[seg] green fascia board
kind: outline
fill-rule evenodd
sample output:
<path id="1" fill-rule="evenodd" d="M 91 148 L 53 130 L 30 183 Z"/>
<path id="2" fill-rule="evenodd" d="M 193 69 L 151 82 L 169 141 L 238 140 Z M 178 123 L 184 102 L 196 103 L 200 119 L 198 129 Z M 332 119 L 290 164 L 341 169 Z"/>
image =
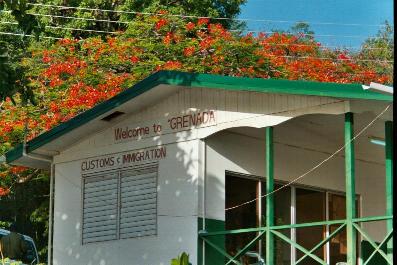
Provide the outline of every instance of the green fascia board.
<path id="1" fill-rule="evenodd" d="M 394 97 L 370 91 L 363 91 L 361 84 L 348 84 L 328 83 L 288 80 L 266 79 L 259 78 L 233 77 L 209 74 L 190 73 L 174 71 L 160 71 L 153 74 L 134 85 L 130 88 L 67 121 L 40 135 L 28 142 L 27 149 L 28 153 L 44 145 L 69 132 L 115 108 L 130 100 L 159 85 L 169 85 L 221 89 L 237 91 L 249 91 L 267 93 L 304 95 L 334 97 L 350 99 L 376 100 L 385 101 L 392 101 Z M 22 145 L 20 144 L 13 149 L 6 153 L 6 159 L 9 164 L 22 156 Z"/>
<path id="2" fill-rule="evenodd" d="M 23 155 L 23 146 L 22 144 L 18 144 L 16 147 L 7 152 L 5 156 L 6 156 L 6 163 L 12 163 L 10 162 L 14 161 L 19 158 Z"/>
<path id="3" fill-rule="evenodd" d="M 268 93 L 305 95 L 333 97 L 352 99 L 391 101 L 394 100 L 392 96 L 386 95 L 363 89 L 361 84 L 350 84 L 330 83 L 294 80 L 270 79 L 222 76 L 220 75 L 189 73 L 170 71 L 162 71 L 159 80 L 161 84 L 180 85 L 191 87 L 202 87 L 241 91 L 248 91 Z"/>

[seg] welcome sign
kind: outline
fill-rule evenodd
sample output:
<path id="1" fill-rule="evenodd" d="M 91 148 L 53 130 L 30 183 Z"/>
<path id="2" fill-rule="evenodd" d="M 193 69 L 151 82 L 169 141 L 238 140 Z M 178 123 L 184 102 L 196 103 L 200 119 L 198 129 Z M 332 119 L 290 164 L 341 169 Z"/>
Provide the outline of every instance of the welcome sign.
<path id="1" fill-rule="evenodd" d="M 148 122 L 140 124 L 135 124 L 119 127 L 114 128 L 114 141 L 117 142 L 132 140 L 138 140 L 143 138 L 152 137 L 165 134 L 173 133 L 181 131 L 190 130 L 195 128 L 199 128 L 216 125 L 216 115 L 214 110 L 207 111 L 202 111 L 190 113 L 185 115 L 173 116 L 166 120 L 162 120 L 155 122 Z"/>

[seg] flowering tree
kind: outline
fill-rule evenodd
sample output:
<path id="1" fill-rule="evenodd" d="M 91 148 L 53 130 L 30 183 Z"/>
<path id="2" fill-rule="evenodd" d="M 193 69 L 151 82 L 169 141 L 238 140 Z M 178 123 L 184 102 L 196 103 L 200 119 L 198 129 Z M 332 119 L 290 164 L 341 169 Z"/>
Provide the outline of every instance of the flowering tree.
<path id="1" fill-rule="evenodd" d="M 169 16 L 165 10 L 159 16 L 138 16 L 126 31 L 116 36 L 104 39 L 97 37 L 82 40 L 64 39 L 49 48 L 32 49 L 31 56 L 24 59 L 23 64 L 29 67 L 27 76 L 32 83 L 39 103 L 35 106 L 15 107 L 8 99 L 3 103 L 0 122 L 0 152 L 4 153 L 16 143 L 22 141 L 25 123 L 29 127 L 28 139 L 33 137 L 113 96 L 154 72 L 160 70 L 176 70 L 236 76 L 244 76 L 262 78 L 280 78 L 294 80 L 308 80 L 324 82 L 352 83 L 367 83 L 374 81 L 381 83 L 391 82 L 391 76 L 377 72 L 355 61 L 346 52 L 325 49 L 312 38 L 307 38 L 302 34 L 275 33 L 270 35 L 262 34 L 255 36 L 251 34 L 240 36 L 229 31 L 219 24 L 212 24 L 205 18 L 187 22 L 177 17 Z M 16 176 L 24 177 L 22 168 L 11 168 L 6 174 L 3 170 L 0 194 L 7 194 L 7 184 Z"/>
<path id="2" fill-rule="evenodd" d="M 352 83 L 368 83 L 373 80 L 382 83 L 388 83 L 392 80 L 390 75 L 379 73 L 355 60 L 345 51 L 328 50 L 312 38 L 307 38 L 304 34 L 298 33 L 293 35 L 286 33 L 265 34 L 240 36 L 226 29 L 220 24 L 215 24 L 204 18 L 187 21 L 178 17 L 171 16 L 164 10 L 157 16 L 138 15 L 125 31 L 116 36 L 104 38 L 96 37 L 82 40 L 64 39 L 49 47 L 32 49 L 31 56 L 24 58 L 23 63 L 28 67 L 27 76 L 33 86 L 38 102 L 37 106 L 26 105 L 22 108 L 12 105 L 10 100 L 5 101 L 0 112 L 0 154 L 4 153 L 16 143 L 23 140 L 25 124 L 28 129 L 27 138 L 31 139 L 41 133 L 106 100 L 158 70 L 177 70 L 204 73 L 262 78 L 278 78 L 294 80 L 307 80 L 325 82 Z M 49 185 L 43 172 L 25 168 L 0 165 L 0 196 L 11 196 L 16 183 L 25 183 L 40 176 L 44 184 Z"/>

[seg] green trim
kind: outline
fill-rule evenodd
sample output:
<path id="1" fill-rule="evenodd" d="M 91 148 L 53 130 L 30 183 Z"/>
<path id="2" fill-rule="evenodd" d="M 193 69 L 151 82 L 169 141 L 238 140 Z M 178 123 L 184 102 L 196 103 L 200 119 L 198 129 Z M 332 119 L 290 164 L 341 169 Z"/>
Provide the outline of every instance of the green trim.
<path id="1" fill-rule="evenodd" d="M 15 148 L 9 151 L 5 154 L 6 158 L 6 162 L 9 163 L 10 163 L 16 160 L 21 157 L 22 157 L 23 153 L 23 148 L 22 144 L 18 144 Z"/>
<path id="2" fill-rule="evenodd" d="M 380 249 L 381 245 L 380 244 L 378 249 L 378 246 L 369 236 L 359 225 L 355 224 L 353 224 L 354 228 L 367 240 L 375 250 L 375 252 L 378 252 L 388 263 L 388 264 L 392 265 L 392 262 L 384 252 Z M 390 237 L 391 237 L 392 233 L 392 231 L 390 231 L 383 241 L 382 244 L 385 242 L 387 242 Z M 368 263 L 368 260 L 367 261 Z"/>
<path id="3" fill-rule="evenodd" d="M 353 222 L 357 223 L 362 222 L 371 222 L 376 221 L 391 220 L 392 222 L 393 216 L 394 215 L 391 215 L 387 216 L 375 216 L 365 217 L 357 218 L 353 218 Z"/>
<path id="4" fill-rule="evenodd" d="M 206 258 L 207 264 L 225 264 L 225 257 L 231 262 L 239 265 L 239 261 L 235 259 L 240 257 L 242 253 L 249 249 L 249 248 L 269 231 L 284 241 L 302 251 L 305 255 L 299 259 L 296 263 L 297 264 L 310 257 L 323 264 L 321 259 L 315 255 L 313 253 L 327 243 L 336 235 L 346 228 L 348 221 L 347 219 L 296 224 L 265 227 L 250 228 L 230 230 L 217 230 L 217 227 L 224 227 L 224 222 L 216 220 L 207 219 L 207 229 L 212 231 L 199 231 L 199 243 L 203 240 L 207 243 L 206 256 L 208 256 L 208 251 L 217 254 L 217 257 L 212 256 L 210 259 Z M 277 231 L 278 230 L 307 227 L 330 225 L 335 225 L 339 225 L 337 229 L 310 250 L 306 249 Z M 379 221 L 393 219 L 393 216 L 369 216 L 371 217 L 356 218 L 352 219 L 352 227 L 354 230 L 358 229 L 364 233 L 362 237 L 368 239 L 368 243 L 374 250 L 366 254 L 367 259 L 371 256 L 380 256 L 383 261 L 384 259 L 379 251 L 386 253 L 386 248 L 383 249 L 385 242 L 389 242 L 392 234 L 392 230 L 382 242 L 380 246 L 375 244 L 363 230 L 356 223 L 364 222 Z M 243 250 L 233 257 L 226 253 L 224 245 L 225 239 L 225 235 L 236 234 L 241 234 L 243 233 L 258 233 L 257 237 L 242 249 Z M 198 246 L 198 261 L 198 265 L 201 265 L 202 249 L 202 245 L 201 242 Z M 199 227 L 202 227 L 202 218 L 199 222 Z M 369 263 L 373 265 L 378 263 Z M 373 251 L 377 252 L 372 255 Z"/>
<path id="5" fill-rule="evenodd" d="M 271 230 L 272 233 L 284 241 L 291 245 L 305 254 L 313 259 L 319 263 L 323 265 L 327 265 L 326 262 L 321 259 L 315 255 L 310 252 L 310 251 L 293 241 L 292 240 L 281 233 L 277 231 Z"/>
<path id="6" fill-rule="evenodd" d="M 264 231 L 260 233 L 244 247 L 240 250 L 239 250 L 237 254 L 230 259 L 229 257 L 229 261 L 225 264 L 228 265 L 230 265 L 228 264 L 239 262 L 238 259 L 251 249 L 263 236 L 265 236 L 266 231 Z"/>
<path id="7" fill-rule="evenodd" d="M 386 177 L 385 181 L 386 197 L 386 215 L 393 215 L 393 121 L 386 121 L 385 124 L 385 164 L 386 172 L 385 177 Z M 393 240 L 389 240 L 387 244 L 387 254 L 390 260 L 394 259 L 393 258 Z M 387 228 L 387 232 L 393 231 L 393 220 L 388 220 L 386 223 Z"/>
<path id="8" fill-rule="evenodd" d="M 363 263 L 368 262 L 367 265 L 386 265 L 388 264 L 386 260 L 380 255 L 378 251 L 375 251 L 375 249 L 368 241 L 364 240 L 362 240 L 360 244 L 361 248 L 360 250 L 361 254 L 360 254 L 362 262 Z M 386 253 L 387 249 L 386 248 L 386 244 L 383 244 L 379 249 Z M 381 243 L 379 242 L 375 242 L 378 247 Z M 369 260 L 370 256 L 372 256 L 370 261 L 367 260 Z"/>
<path id="9" fill-rule="evenodd" d="M 202 239 L 206 244 L 210 246 L 215 250 L 221 255 L 224 257 L 225 257 L 235 264 L 238 265 L 242 265 L 239 261 L 233 260 L 235 259 L 231 256 L 223 249 L 216 244 L 215 244 L 209 240 L 205 238 L 202 238 Z M 213 259 L 215 260 L 210 260 L 210 264 L 212 265 L 213 263 L 218 261 L 219 263 L 223 265 L 224 264 L 223 260 L 221 263 L 221 259 Z M 207 263 L 207 258 L 206 260 L 206 265 Z M 222 259 L 224 259 L 223 257 Z M 207 252 L 206 253 L 207 255 Z"/>
<path id="10" fill-rule="evenodd" d="M 266 225 L 267 229 L 266 234 L 266 264 L 274 264 L 275 259 L 274 258 L 274 237 L 269 228 L 274 225 L 274 198 L 273 194 L 269 194 L 271 195 L 266 196 Z M 266 130 L 266 175 L 267 179 L 266 180 L 266 194 L 272 193 L 274 190 L 274 157 L 273 134 L 273 127 L 267 127 Z"/>
<path id="11" fill-rule="evenodd" d="M 197 254 L 198 259 L 197 264 L 202 265 L 203 254 L 202 252 L 203 242 L 204 238 L 206 242 L 205 251 L 205 265 L 225 265 L 225 256 L 221 253 L 219 251 L 226 253 L 225 246 L 225 236 L 223 235 L 217 237 L 205 239 L 205 238 L 200 236 L 203 232 L 200 231 L 203 227 L 203 218 L 198 218 L 198 230 L 199 228 L 198 239 L 198 256 Z M 205 228 L 207 232 L 221 231 L 225 230 L 225 222 L 220 220 L 205 218 Z"/>
<path id="12" fill-rule="evenodd" d="M 356 212 L 355 207 L 355 163 L 354 142 L 353 138 L 354 130 L 354 126 L 353 113 L 345 113 L 344 133 L 345 137 L 345 161 L 346 201 L 346 215 L 347 225 L 346 229 L 347 237 L 347 265 L 356 265 L 356 232 L 354 228 L 353 220 Z"/>
<path id="13" fill-rule="evenodd" d="M 322 221 L 316 222 L 304 223 L 273 226 L 270 227 L 271 230 L 282 230 L 294 228 L 315 227 L 313 226 L 335 225 L 339 224 L 340 225 L 346 223 L 345 219 L 340 220 Z M 209 231 L 199 231 L 199 235 L 203 237 L 208 237 L 220 235 L 238 234 L 245 233 L 249 233 L 265 231 L 268 228 L 264 227 L 259 227 L 257 228 L 249 228 L 230 230 L 218 230 L 213 232 Z M 354 218 L 353 222 L 357 223 L 362 222 L 369 222 L 387 220 L 393 219 L 393 216 L 370 216 L 372 217 Z M 221 220 L 217 222 L 222 222 Z"/>
<path id="14" fill-rule="evenodd" d="M 373 100 L 392 101 L 394 97 L 362 89 L 362 84 L 349 84 L 329 83 L 294 80 L 270 79 L 225 76 L 208 74 L 201 74 L 177 72 L 161 72 L 168 74 L 158 80 L 170 85 L 180 85 L 194 87 L 202 87 L 241 91 L 250 91 L 270 93 L 291 94 L 301 95 L 322 96 L 355 99 L 364 99 Z"/>
<path id="15" fill-rule="evenodd" d="M 207 74 L 188 73 L 173 71 L 161 71 L 152 75 L 110 99 L 76 116 L 70 120 L 48 131 L 29 141 L 27 151 L 28 153 L 64 135 L 115 108 L 120 105 L 161 84 L 168 85 L 192 87 L 200 87 L 238 91 L 251 91 L 265 93 L 288 94 L 333 97 L 351 99 L 378 100 L 383 101 L 392 101 L 393 97 L 370 91 L 364 91 L 360 84 L 348 84 L 326 83 L 301 81 L 279 80 L 255 78 L 232 77 Z M 22 146 L 18 145 L 17 147 L 6 153 L 7 162 L 11 163 L 22 156 Z"/>
<path id="16" fill-rule="evenodd" d="M 375 257 L 377 253 L 378 254 L 387 252 L 388 251 L 383 251 L 382 248 L 386 242 L 389 242 L 393 240 L 390 240 L 393 234 L 393 230 L 392 229 L 389 233 L 380 244 L 379 243 L 375 249 L 374 249 L 372 253 L 364 263 L 363 265 L 367 265 L 373 259 L 371 258 Z M 390 256 L 386 261 L 387 263 L 392 265 L 393 263 L 388 262 L 393 260 L 393 257 L 392 252 Z M 376 245 L 376 242 L 375 243 Z"/>
<path id="17" fill-rule="evenodd" d="M 309 251 L 309 253 L 307 253 L 298 260 L 295 263 L 295 265 L 299 264 L 301 262 L 310 254 L 312 254 L 317 250 L 322 247 L 331 240 L 335 236 L 340 232 L 342 231 L 342 230 L 346 225 L 346 223 L 344 223 L 340 226 L 327 237 L 324 239 Z"/>

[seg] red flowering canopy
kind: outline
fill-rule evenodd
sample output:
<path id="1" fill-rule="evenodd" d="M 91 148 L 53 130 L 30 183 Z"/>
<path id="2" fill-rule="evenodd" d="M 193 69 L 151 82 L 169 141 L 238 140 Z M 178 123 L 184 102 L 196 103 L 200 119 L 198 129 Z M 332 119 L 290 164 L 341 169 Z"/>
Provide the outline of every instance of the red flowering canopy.
<path id="1" fill-rule="evenodd" d="M 15 143 L 22 140 L 25 122 L 29 129 L 28 139 L 33 137 L 113 96 L 156 71 L 164 69 L 237 76 L 310 80 L 324 82 L 353 83 L 367 83 L 371 82 L 391 83 L 391 76 L 380 74 L 352 59 L 346 51 L 336 51 L 327 49 L 313 39 L 307 37 L 303 34 L 295 35 L 284 33 L 249 35 L 242 36 L 227 30 L 219 24 L 213 24 L 206 18 L 188 21 L 168 15 L 164 10 L 161 16 L 138 16 L 131 24 L 126 32 L 104 39 L 98 37 L 81 40 L 64 39 L 48 48 L 35 50 L 30 58 L 26 58 L 24 62 L 32 68 L 29 74 L 39 102 L 38 106 L 16 107 L 7 101 L 3 106 L 4 110 L 0 114 L 0 150 L 3 154 Z M 0 169 L 0 197 L 8 194 L 14 182 L 23 179 L 32 174 L 31 170 L 3 165 Z"/>

